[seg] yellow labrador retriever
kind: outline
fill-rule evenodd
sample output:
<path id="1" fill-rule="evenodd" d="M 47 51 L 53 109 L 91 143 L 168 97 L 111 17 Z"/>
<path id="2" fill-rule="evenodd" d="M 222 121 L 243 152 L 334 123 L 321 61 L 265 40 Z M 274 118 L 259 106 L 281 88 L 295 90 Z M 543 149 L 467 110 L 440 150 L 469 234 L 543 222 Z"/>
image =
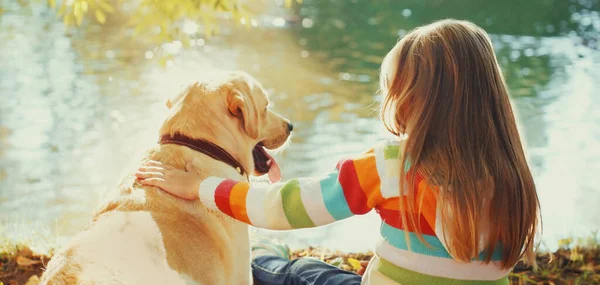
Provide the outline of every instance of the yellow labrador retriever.
<path id="1" fill-rule="evenodd" d="M 88 228 L 79 234 L 50 261 L 40 284 L 179 284 L 230 285 L 251 284 L 249 237 L 248 226 L 220 213 L 210 211 L 201 205 L 199 201 L 186 201 L 173 197 L 157 188 L 141 186 L 132 174 L 123 180 L 119 195 L 106 204 L 94 217 Z M 203 177 L 214 176 L 242 180 L 247 179 L 248 173 L 268 174 L 272 180 L 279 180 L 279 167 L 265 149 L 276 149 L 286 142 L 293 128 L 289 121 L 268 109 L 268 99 L 264 90 L 254 78 L 242 72 L 231 72 L 216 80 L 193 84 L 166 105 L 172 110 L 160 130 L 163 143 L 148 151 L 145 160 L 155 160 L 183 169 L 187 161 L 193 161 L 195 171 Z M 192 142 L 205 142 L 197 149 Z M 205 153 L 198 151 L 208 147 L 214 149 Z"/>

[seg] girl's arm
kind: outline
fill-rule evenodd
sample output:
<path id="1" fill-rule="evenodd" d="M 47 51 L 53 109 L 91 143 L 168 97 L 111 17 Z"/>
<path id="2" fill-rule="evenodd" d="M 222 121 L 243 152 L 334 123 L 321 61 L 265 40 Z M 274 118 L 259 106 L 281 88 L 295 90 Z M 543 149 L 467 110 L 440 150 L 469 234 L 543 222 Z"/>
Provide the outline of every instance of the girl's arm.
<path id="1" fill-rule="evenodd" d="M 359 214 L 364 214 L 368 212 L 382 199 L 379 189 L 379 179 L 374 156 L 372 151 L 364 154 L 358 158 L 340 161 L 336 169 L 319 177 L 293 179 L 288 181 L 274 184 L 241 182 L 213 177 L 208 178 L 201 183 L 199 194 L 202 203 L 208 207 L 222 212 L 236 219 L 257 227 L 275 230 L 306 228 L 324 225 Z"/>
<path id="2" fill-rule="evenodd" d="M 353 216 L 367 213 L 383 200 L 380 188 L 382 177 L 386 177 L 385 172 L 390 170 L 386 166 L 386 159 L 398 159 L 399 152 L 398 145 L 387 145 L 374 148 L 354 158 L 340 161 L 334 170 L 321 176 L 308 178 L 301 178 L 273 184 L 242 182 L 214 177 L 209 177 L 200 183 L 198 195 L 205 206 L 211 209 L 218 210 L 238 220 L 257 227 L 275 230 L 306 228 L 324 225 Z M 169 176 L 175 180 L 176 176 L 168 171 L 184 171 L 171 169 L 164 173 L 162 177 L 150 176 L 143 177 L 151 181 L 140 181 L 144 184 L 158 186 L 169 192 L 184 198 L 192 198 L 196 195 L 189 190 L 181 191 L 169 191 Z M 177 179 L 192 180 L 189 176 L 181 176 Z M 186 188 L 180 185 L 172 187 Z M 187 185 L 197 185 L 192 182 Z"/>

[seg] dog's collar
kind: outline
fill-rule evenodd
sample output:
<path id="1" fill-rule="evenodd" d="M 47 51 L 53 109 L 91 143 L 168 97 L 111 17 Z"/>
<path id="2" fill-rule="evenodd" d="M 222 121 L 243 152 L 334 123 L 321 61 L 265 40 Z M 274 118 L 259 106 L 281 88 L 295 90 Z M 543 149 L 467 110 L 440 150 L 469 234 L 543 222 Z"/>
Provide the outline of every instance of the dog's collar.
<path id="1" fill-rule="evenodd" d="M 239 162 L 230 154 L 227 151 L 215 144 L 203 139 L 196 139 L 177 133 L 173 135 L 163 135 L 160 139 L 159 144 L 175 144 L 185 146 L 202 153 L 214 159 L 225 163 L 233 167 L 240 175 L 244 176 L 246 172 Z"/>

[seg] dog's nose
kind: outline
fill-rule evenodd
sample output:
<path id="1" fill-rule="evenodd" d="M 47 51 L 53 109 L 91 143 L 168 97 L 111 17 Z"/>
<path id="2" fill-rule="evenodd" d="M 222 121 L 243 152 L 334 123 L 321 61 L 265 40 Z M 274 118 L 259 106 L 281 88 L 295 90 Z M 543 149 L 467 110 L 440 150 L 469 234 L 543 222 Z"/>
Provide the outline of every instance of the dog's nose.
<path id="1" fill-rule="evenodd" d="M 294 127 L 292 123 L 290 122 L 288 122 L 287 125 L 288 125 L 288 129 L 290 132 L 293 131 Z"/>

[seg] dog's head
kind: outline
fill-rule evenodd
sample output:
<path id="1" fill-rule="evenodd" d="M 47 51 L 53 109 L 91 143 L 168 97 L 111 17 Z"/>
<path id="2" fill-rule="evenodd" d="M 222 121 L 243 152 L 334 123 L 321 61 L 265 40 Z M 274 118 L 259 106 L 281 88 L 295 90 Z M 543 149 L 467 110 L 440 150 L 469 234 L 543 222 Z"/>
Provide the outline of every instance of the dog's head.
<path id="1" fill-rule="evenodd" d="M 264 149 L 275 149 L 281 147 L 287 140 L 291 133 L 293 127 L 289 120 L 270 110 L 269 99 L 266 92 L 257 80 L 244 72 L 228 72 L 217 76 L 211 81 L 194 83 L 174 98 L 168 100 L 166 106 L 173 111 L 161 130 L 161 134 L 178 132 L 194 138 L 202 138 L 210 140 L 231 152 L 248 172 L 254 171 L 255 175 L 269 174 L 271 180 L 279 180 L 279 169 L 273 158 Z"/>

